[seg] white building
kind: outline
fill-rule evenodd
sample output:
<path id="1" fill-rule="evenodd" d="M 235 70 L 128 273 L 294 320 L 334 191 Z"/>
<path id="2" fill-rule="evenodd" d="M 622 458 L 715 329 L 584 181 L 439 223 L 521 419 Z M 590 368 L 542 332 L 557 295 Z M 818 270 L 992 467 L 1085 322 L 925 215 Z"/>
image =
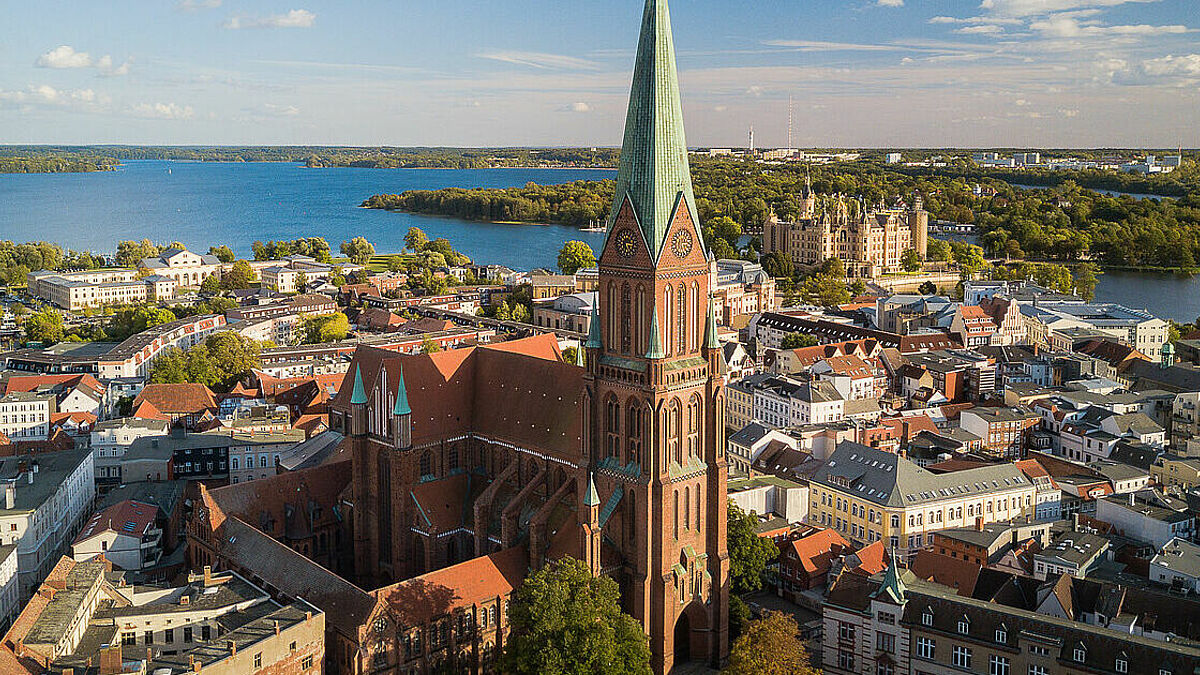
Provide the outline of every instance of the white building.
<path id="1" fill-rule="evenodd" d="M 179 248 L 173 247 L 165 250 L 158 256 L 145 258 L 138 262 L 139 273 L 161 276 L 172 279 L 181 287 L 199 287 L 208 276 L 222 273 L 222 263 L 213 255 L 201 255 Z"/>
<path id="2" fill-rule="evenodd" d="M 50 394 L 39 394 L 28 392 L 13 392 L 0 398 L 0 433 L 14 441 L 28 441 L 45 440 L 49 437 L 51 415 L 55 410 L 55 397 Z"/>
<path id="3" fill-rule="evenodd" d="M 116 567 L 128 571 L 136 571 L 152 567 L 158 563 L 162 554 L 162 531 L 157 525 L 159 510 L 157 506 L 132 500 L 124 500 L 94 514 L 84 526 L 72 545 L 71 556 L 76 562 L 83 562 L 101 554 Z"/>
<path id="4" fill-rule="evenodd" d="M 1180 538 L 1174 538 L 1167 543 L 1157 555 L 1151 560 L 1148 577 L 1152 581 L 1177 588 L 1183 588 L 1192 593 L 1200 594 L 1200 546 Z"/>
<path id="5" fill-rule="evenodd" d="M 130 337 L 102 356 L 98 358 L 98 374 L 101 379 L 136 377 L 147 377 L 154 363 L 165 350 L 172 348 L 183 350 L 202 342 L 211 334 L 225 328 L 226 322 L 224 315 L 205 315 L 186 318 L 154 327 Z"/>
<path id="6" fill-rule="evenodd" d="M 91 445 L 94 456 L 96 478 L 98 482 L 119 482 L 121 475 L 121 459 L 130 446 L 136 439 L 148 436 L 164 436 L 169 433 L 170 423 L 166 420 L 155 420 L 136 418 L 123 418 L 99 422 L 91 431 Z"/>
<path id="7" fill-rule="evenodd" d="M 1189 510 L 1187 502 L 1182 499 L 1165 494 L 1157 490 L 1144 490 L 1139 492 L 1107 497 L 1096 501 L 1096 519 L 1113 525 L 1119 535 L 1161 547 L 1176 537 L 1191 539 L 1195 533 L 1195 517 Z"/>
<path id="8" fill-rule="evenodd" d="M 16 544 L 0 545 L 0 632 L 6 632 L 20 612 L 22 607 L 18 576 L 18 548 Z"/>
<path id="9" fill-rule="evenodd" d="M 90 514 L 95 497 L 94 466 L 89 448 L 26 456 L 0 458 L 0 481 L 4 495 L 0 510 L 0 546 L 14 544 L 18 545 L 18 569 L 21 600 L 25 601 L 47 575 L 73 538 L 84 518 Z"/>
<path id="10" fill-rule="evenodd" d="M 61 308 L 74 311 L 90 307 L 138 303 L 150 300 L 161 300 L 175 297 L 178 284 L 173 278 L 156 274 L 143 274 L 138 270 L 123 268 L 71 272 L 39 271 L 30 273 L 27 277 L 29 293 Z"/>
<path id="11" fill-rule="evenodd" d="M 745 513 L 765 516 L 771 514 L 781 517 L 789 524 L 797 524 L 805 521 L 808 513 L 809 488 L 797 482 L 773 476 L 761 476 L 759 477 L 728 481 L 728 501 L 737 505 Z"/>

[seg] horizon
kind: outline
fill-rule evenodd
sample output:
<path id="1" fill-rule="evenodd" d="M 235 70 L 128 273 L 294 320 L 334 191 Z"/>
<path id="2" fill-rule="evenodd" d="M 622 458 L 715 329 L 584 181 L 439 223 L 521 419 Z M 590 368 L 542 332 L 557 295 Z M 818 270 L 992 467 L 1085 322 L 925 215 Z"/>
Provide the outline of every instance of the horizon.
<path id="1" fill-rule="evenodd" d="M 326 0 L 182 0 L 166 3 L 143 0 L 112 7 L 61 1 L 11 5 L 14 29 L 0 41 L 0 143 L 8 145 L 268 147 L 272 146 L 486 148 L 616 147 L 620 143 L 641 1 L 596 5 L 533 0 L 499 5 L 450 0 L 435 7 L 404 7 L 376 0 L 345 7 Z M 1072 149 L 1171 148 L 1200 145 L 1200 54 L 1193 34 L 1200 30 L 1190 0 L 971 0 L 950 6 L 934 0 L 860 0 L 844 3 L 767 2 L 751 11 L 733 11 L 718 0 L 675 1 L 673 16 L 690 147 L 745 147 L 751 125 L 759 147 L 936 149 L 1027 148 Z"/>

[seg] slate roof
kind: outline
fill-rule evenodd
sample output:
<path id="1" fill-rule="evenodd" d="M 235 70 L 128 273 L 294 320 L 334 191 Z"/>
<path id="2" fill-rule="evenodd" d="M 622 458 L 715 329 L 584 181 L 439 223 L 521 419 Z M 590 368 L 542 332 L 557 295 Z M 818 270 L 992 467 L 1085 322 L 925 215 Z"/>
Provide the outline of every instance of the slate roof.
<path id="1" fill-rule="evenodd" d="M 826 463 L 813 477 L 812 481 L 881 505 L 898 507 L 938 501 L 961 495 L 987 494 L 994 491 L 1031 485 L 1029 481 L 1020 470 L 1011 464 L 987 466 L 944 474 L 935 474 L 895 454 L 847 441 L 839 444 Z"/>

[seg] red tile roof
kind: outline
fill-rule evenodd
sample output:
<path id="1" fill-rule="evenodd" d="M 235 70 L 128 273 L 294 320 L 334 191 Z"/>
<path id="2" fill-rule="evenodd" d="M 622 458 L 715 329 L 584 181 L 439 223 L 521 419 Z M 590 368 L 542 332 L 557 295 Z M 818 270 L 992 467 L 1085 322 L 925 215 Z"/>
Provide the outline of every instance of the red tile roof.
<path id="1" fill-rule="evenodd" d="M 837 531 L 827 528 L 822 528 L 804 537 L 780 544 L 786 555 L 795 554 L 802 568 L 809 576 L 828 572 L 831 567 L 833 559 L 850 548 L 850 544 Z"/>
<path id="2" fill-rule="evenodd" d="M 153 505 L 132 500 L 124 500 L 94 514 L 73 542 L 78 543 L 104 532 L 111 531 L 131 536 L 140 537 L 153 525 L 158 515 L 158 507 Z"/>
<path id="3" fill-rule="evenodd" d="M 524 580 L 528 567 L 528 554 L 523 548 L 515 547 L 497 553 L 472 559 L 374 591 L 370 593 L 391 610 L 404 626 L 415 626 L 423 624 L 432 618 L 499 597 L 507 596 Z"/>
<path id="4" fill-rule="evenodd" d="M 149 401 L 143 401 L 139 404 L 135 405 L 132 411 L 131 416 L 136 418 L 153 420 L 170 421 L 170 417 L 162 413 L 154 404 Z"/>
<path id="5" fill-rule="evenodd" d="M 909 570 L 919 578 L 931 581 L 956 589 L 960 596 L 971 597 L 983 566 L 969 561 L 951 557 L 928 550 L 919 550 L 910 565 Z"/>
<path id="6" fill-rule="evenodd" d="M 169 415 L 190 414 L 198 414 L 208 410 L 215 410 L 217 406 L 213 393 L 204 384 L 190 383 L 180 383 L 178 384 L 151 384 L 146 386 L 133 402 L 135 410 L 142 402 L 151 402 L 157 410 Z"/>
<path id="7" fill-rule="evenodd" d="M 95 396 L 103 396 L 106 389 L 95 377 L 89 374 L 62 374 L 53 375 L 14 376 L 7 381 L 4 391 L 5 395 L 16 392 L 31 392 L 44 387 L 67 390 L 81 388 Z"/>
<path id="8" fill-rule="evenodd" d="M 871 576 L 888 568 L 888 561 L 887 554 L 882 540 L 878 540 L 854 553 L 860 563 L 851 571 L 866 576 Z"/>
<path id="9" fill-rule="evenodd" d="M 309 537 L 314 531 L 326 526 L 332 526 L 340 517 L 335 507 L 351 480 L 352 467 L 349 459 L 338 462 L 221 487 L 206 491 L 209 504 L 217 506 L 223 517 L 235 516 L 273 536 L 300 539 Z M 319 507 L 319 512 L 311 509 L 314 505 Z"/>

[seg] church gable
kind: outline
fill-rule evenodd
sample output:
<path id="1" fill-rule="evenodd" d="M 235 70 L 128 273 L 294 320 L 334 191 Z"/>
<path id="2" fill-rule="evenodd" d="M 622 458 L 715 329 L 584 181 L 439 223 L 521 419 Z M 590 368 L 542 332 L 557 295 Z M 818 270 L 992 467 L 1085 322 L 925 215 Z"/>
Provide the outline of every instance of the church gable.
<path id="1" fill-rule="evenodd" d="M 651 267 L 654 263 L 647 248 L 647 243 L 630 200 L 627 196 L 612 226 L 599 259 L 601 265 L 608 267 L 625 267 L 639 269 Z"/>
<path id="2" fill-rule="evenodd" d="M 708 255 L 700 226 L 694 219 L 685 199 L 681 196 L 676 202 L 664 240 L 661 244 L 659 261 L 657 261 L 659 268 L 676 267 L 691 267 L 708 266 Z"/>

